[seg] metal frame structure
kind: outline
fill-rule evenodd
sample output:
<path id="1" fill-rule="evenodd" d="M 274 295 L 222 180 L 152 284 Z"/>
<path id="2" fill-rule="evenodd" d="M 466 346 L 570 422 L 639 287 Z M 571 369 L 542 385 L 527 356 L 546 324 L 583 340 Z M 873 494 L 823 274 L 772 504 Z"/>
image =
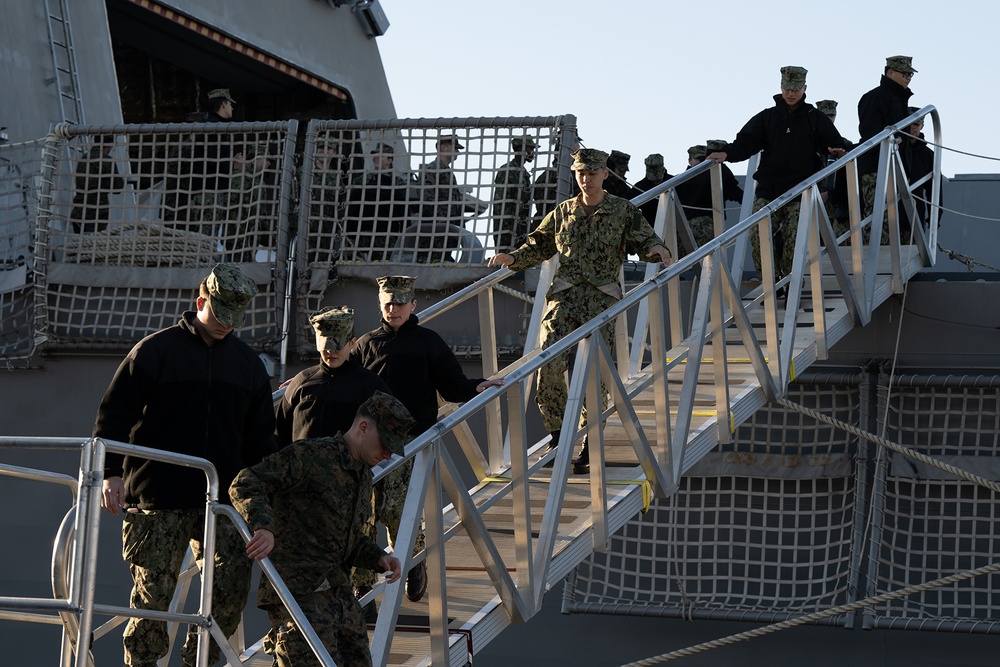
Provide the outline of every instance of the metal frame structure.
<path id="1" fill-rule="evenodd" d="M 397 553 L 410 554 L 421 517 L 455 514 L 468 531 L 511 619 L 526 620 L 540 609 L 542 593 L 551 583 L 550 570 L 573 449 L 564 446 L 540 455 L 546 440 L 531 444 L 522 415 L 535 371 L 564 352 L 578 349 L 560 442 L 574 442 L 580 409 L 586 403 L 590 415 L 602 414 L 588 424 L 591 450 L 592 550 L 604 551 L 609 539 L 602 425 L 613 412 L 621 419 L 647 478 L 658 498 L 675 491 L 680 476 L 719 442 L 727 442 L 733 430 L 766 401 L 784 397 L 789 381 L 815 360 L 825 358 L 829 348 L 851 328 L 866 325 L 878 304 L 902 290 L 908 278 L 935 261 L 938 217 L 940 154 L 936 153 L 933 173 L 911 186 L 895 149 L 896 133 L 929 113 L 935 127 L 935 143 L 940 145 L 940 125 L 935 107 L 928 106 L 868 141 L 665 270 L 633 289 L 617 304 L 544 351 L 532 351 L 501 372 L 507 386 L 491 388 L 454 411 L 408 445 L 405 456 L 416 461 L 398 538 Z M 499 493 L 513 497 L 517 578 L 510 577 L 491 537 L 483 530 L 472 490 L 462 490 L 446 479 L 453 466 L 441 439 L 479 411 L 499 412 L 494 403 L 505 399 L 509 419 L 503 458 L 499 458 L 501 434 L 496 426 L 487 428 L 487 461 L 472 457 L 469 462 L 490 474 L 509 473 L 511 482 Z M 649 362 L 623 379 L 615 370 L 616 357 L 603 345 L 598 330 L 640 304 L 648 309 L 649 350 L 635 356 Z M 662 197 L 655 226 L 661 231 L 671 219 L 666 239 L 672 249 L 691 232 L 671 190 L 706 167 L 714 170 L 715 221 L 719 232 L 721 208 L 719 168 L 705 165 L 673 178 L 634 201 Z M 774 211 L 798 197 L 802 202 L 792 275 L 776 281 L 769 222 Z M 436 518 L 429 525 L 428 559 L 431 629 L 447 627 L 447 589 L 443 574 L 447 535 L 439 532 Z M 822 204 L 818 184 L 841 167 L 847 170 L 851 231 L 838 239 Z M 901 244 L 897 198 L 916 221 L 912 188 L 933 177 L 931 214 L 926 228 L 914 223 L 914 246 Z M 385 666 L 401 593 L 397 586 L 386 590 L 373 643 L 373 664 Z M 498 270 L 421 315 L 423 322 L 474 295 L 479 298 L 481 323 L 490 321 L 491 288 L 507 275 Z M 876 146 L 881 153 L 873 214 L 862 218 L 856 158 Z M 754 370 L 756 384 L 734 395 L 729 384 L 728 333 L 735 333 Z M 764 276 L 761 286 L 744 296 L 739 288 L 747 239 L 750 233 L 759 233 Z M 681 273 L 697 267 L 701 270 L 696 304 L 686 329 L 679 308 L 664 308 L 664 301 L 676 304 Z M 555 463 L 541 521 L 533 521 L 528 479 L 553 456 Z M 709 366 L 716 414 L 696 427 L 693 421 L 703 366 Z M 639 422 L 630 400 L 652 388 L 656 418 L 655 438 L 651 438 Z M 432 663 L 450 665 L 448 635 L 431 631 Z M 811 339 L 802 339 L 799 330 L 805 279 L 812 304 Z M 827 313 L 833 300 L 841 300 L 849 315 L 835 324 Z M 601 414 L 600 381 L 605 381 L 611 394 L 611 406 Z M 543 309 L 548 283 L 541 279 L 535 301 L 535 310 Z M 882 223 L 890 225 L 888 253 L 879 252 Z M 493 326 L 480 330 L 484 350 L 493 349 Z M 880 254 L 887 254 L 890 267 L 885 280 L 878 282 Z M 788 289 L 783 318 L 779 320 L 777 289 Z M 630 340 L 632 350 L 645 344 L 646 334 L 637 328 Z M 669 349 L 667 332 L 688 332 L 688 336 Z M 752 323 L 763 308 L 763 344 Z M 442 475 L 453 505 L 444 505 L 439 492 Z M 675 369 L 683 378 L 674 392 L 668 378 Z M 871 226 L 870 243 L 863 244 L 863 228 Z M 824 262 L 835 278 L 824 282 Z M 402 462 L 394 460 L 377 478 Z"/>
<path id="2" fill-rule="evenodd" d="M 913 245 L 901 243 L 898 200 L 915 221 L 913 195 L 895 147 L 895 134 L 928 113 L 933 120 L 935 144 L 941 144 L 937 111 L 930 106 L 887 129 L 729 229 L 721 229 L 720 168 L 707 164 L 670 179 L 635 201 L 661 197 L 655 225 L 676 255 L 679 240 L 693 246 L 693 238 L 672 188 L 703 170 L 712 169 L 717 237 L 664 270 L 660 270 L 626 294 L 621 301 L 547 349 L 538 351 L 535 341 L 545 295 L 555 271 L 551 260 L 542 269 L 525 356 L 502 370 L 497 365 L 493 292 L 511 272 L 493 272 L 421 314 L 422 324 L 474 296 L 478 301 L 485 376 L 504 375 L 507 381 L 460 406 L 407 445 L 404 459 L 414 459 L 414 469 L 396 545 L 406 571 L 422 516 L 427 518 L 427 549 L 416 557 L 426 559 L 429 576 L 430 658 L 434 665 L 452 665 L 465 651 L 463 639 L 449 632 L 447 559 L 449 542 L 461 533 L 468 537 L 492 584 L 494 596 L 464 628 L 503 610 L 499 624 L 530 619 L 540 608 L 544 591 L 592 551 L 606 550 L 612 532 L 638 510 L 645 483 L 658 498 L 674 492 L 681 476 L 767 400 L 782 398 L 790 381 L 852 328 L 865 325 L 878 305 L 903 289 L 908 278 L 935 261 L 938 218 L 940 155 L 935 153 L 931 206 L 926 228 L 915 223 Z M 547 450 L 548 437 L 536 442 L 529 436 L 524 414 L 536 371 L 573 349 L 576 353 L 560 442 L 571 443 L 577 439 L 576 425 L 582 406 L 588 406 L 591 459 L 587 527 L 568 536 L 559 530 L 569 483 L 572 446 Z M 77 536 L 92 535 L 100 501 L 91 489 L 102 467 L 104 449 L 200 466 L 188 458 L 121 444 L 90 441 L 84 444 L 85 483 L 81 485 Z M 93 602 L 94 553 L 90 538 L 75 541 L 74 564 L 81 569 L 66 600 L 33 601 L 30 608 L 81 614 L 79 636 L 90 636 L 90 613 L 112 611 Z M 613 493 L 605 464 L 604 425 L 610 416 L 620 420 L 645 477 Z M 770 230 L 772 213 L 795 198 L 802 204 L 791 276 L 776 281 Z M 851 215 L 851 231 L 837 239 L 821 201 L 818 183 L 840 168 L 846 169 Z M 401 585 L 382 589 L 382 607 L 372 641 L 373 663 L 386 666 L 403 593 Z M 862 218 L 855 158 L 876 147 L 881 152 L 874 214 Z M 512 502 L 513 556 L 506 559 L 489 529 L 484 515 L 502 499 Z M 741 289 L 747 240 L 754 233 L 759 235 L 764 268 L 761 285 L 747 292 Z M 631 337 L 619 336 L 613 353 L 597 332 L 632 311 L 644 314 Z M 452 433 L 481 482 L 470 489 L 463 486 L 443 439 Z M 548 461 L 554 461 L 540 519 L 532 513 L 533 480 Z M 681 275 L 691 271 L 699 273 L 694 308 L 686 321 L 680 308 Z M 652 394 L 655 421 L 643 424 L 635 407 L 638 397 Z M 485 415 L 486 446 L 474 441 L 466 422 Z M 734 387 L 734 355 L 753 371 L 751 381 Z M 879 248 L 883 215 L 889 227 L 889 246 Z M 404 462 L 397 458 L 377 471 L 376 480 Z M 201 621 L 209 615 L 210 605 L 203 592 Z M 601 381 L 612 398 L 602 410 Z M 788 297 L 782 309 L 776 290 L 785 287 Z M 812 302 L 812 316 L 800 309 L 805 297 Z M 209 515 L 219 511 L 210 488 Z M 212 521 L 206 521 L 206 542 L 212 539 Z M 865 227 L 871 227 L 870 244 L 862 242 Z M 24 604 L 0 597 L 0 606 Z M 506 433 L 500 417 L 506 407 Z M 501 484 L 489 479 L 508 475 Z"/>
<path id="3" fill-rule="evenodd" d="M 83 441 L 72 438 L 0 438 L 0 449 L 33 448 L 81 451 L 80 480 L 59 474 L 0 464 L 0 475 L 64 485 L 72 490 L 74 502 L 58 532 L 53 551 L 53 598 L 0 598 L 0 618 L 45 623 L 62 623 L 64 628 L 61 666 L 91 667 L 90 651 L 79 651 L 77 647 L 90 645 L 91 637 L 101 637 L 127 617 L 138 617 L 199 626 L 197 666 L 208 666 L 209 633 L 215 639 L 230 664 L 242 664 L 242 657 L 236 654 L 211 617 L 216 527 L 218 516 L 223 516 L 234 522 L 246 542 L 252 536 L 245 522 L 233 508 L 218 502 L 219 480 L 214 465 L 201 458 L 95 438 Z M 108 451 L 202 470 L 206 477 L 206 500 L 203 545 L 205 557 L 201 573 L 199 612 L 195 614 L 180 613 L 175 605 L 163 612 L 96 603 L 97 555 L 101 513 L 101 493 L 105 456 Z M 325 666 L 335 666 L 332 659 L 268 558 L 258 561 L 285 605 L 302 630 L 306 640 Z M 100 628 L 94 628 L 94 614 L 113 615 L 113 619 Z"/>

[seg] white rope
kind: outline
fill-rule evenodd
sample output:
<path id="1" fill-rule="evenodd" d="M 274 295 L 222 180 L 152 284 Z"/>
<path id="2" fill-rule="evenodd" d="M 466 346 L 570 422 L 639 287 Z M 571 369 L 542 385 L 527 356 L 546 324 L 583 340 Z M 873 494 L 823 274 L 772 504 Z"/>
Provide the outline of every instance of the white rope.
<path id="1" fill-rule="evenodd" d="M 530 304 L 534 304 L 534 297 L 529 294 L 524 293 L 503 285 L 501 284 L 497 284 L 492 287 L 495 290 L 526 302 Z"/>
<path id="2" fill-rule="evenodd" d="M 951 575 L 928 582 L 908 587 L 773 624 L 624 665 L 621 667 L 642 667 L 658 664 L 705 651 L 752 639 L 757 637 L 847 613 L 888 601 L 930 590 L 961 581 L 1000 571 L 1000 561 L 981 568 Z M 837 427 L 857 436 L 995 492 L 1000 493 L 1000 484 L 920 453 L 850 424 L 825 415 L 810 408 L 786 399 L 780 399 L 776 402 L 783 407 L 797 411 L 818 421 Z"/>
<path id="3" fill-rule="evenodd" d="M 954 574 L 928 582 L 885 593 L 810 614 L 772 624 L 759 628 L 638 661 L 625 664 L 620 667 L 646 667 L 659 664 L 708 650 L 718 648 L 806 624 L 810 624 L 826 618 L 852 612 L 867 607 L 988 574 L 1000 571 L 1000 561 L 971 571 Z"/>

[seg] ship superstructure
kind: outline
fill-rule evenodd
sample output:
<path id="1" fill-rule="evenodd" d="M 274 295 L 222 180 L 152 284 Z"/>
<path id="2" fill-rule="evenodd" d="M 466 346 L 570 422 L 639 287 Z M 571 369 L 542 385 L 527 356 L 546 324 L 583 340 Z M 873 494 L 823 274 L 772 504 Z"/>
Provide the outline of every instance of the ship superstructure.
<path id="1" fill-rule="evenodd" d="M 837 236 L 818 195 L 823 173 L 786 193 L 765 210 L 751 214 L 752 187 L 741 210 L 723 210 L 716 169 L 705 163 L 643 196 L 660 200 L 655 226 L 681 261 L 671 268 L 631 263 L 623 303 L 544 353 L 535 349 L 543 299 L 555 267 L 515 275 L 488 270 L 484 259 L 497 250 L 505 203 L 494 180 L 530 137 L 538 150 L 531 168 L 534 213 L 570 194 L 569 155 L 577 134 L 575 117 L 396 119 L 372 36 L 385 27 L 376 3 L 301 2 L 237 13 L 230 4 L 90 0 L 92 13 L 54 1 L 9 9 L 28 25 L 45 26 L 51 66 L 25 65 L 12 72 L 35 94 L 4 111 L 24 121 L 0 151 L 7 250 L 0 300 L 3 320 L 5 446 L 29 446 L 9 463 L 36 469 L 38 448 L 58 471 L 48 480 L 72 489 L 74 513 L 50 492 L 38 513 L 10 518 L 45 543 L 61 520 L 51 603 L 30 602 L 50 576 L 34 548 L 15 551 L 8 570 L 35 573 L 1 593 L 2 619 L 32 612 L 68 629 L 62 655 L 72 665 L 73 630 L 95 628 L 97 665 L 120 649 L 90 612 L 113 616 L 123 595 L 116 533 L 86 500 L 104 449 L 123 445 L 86 440 L 96 405 L 122 354 L 143 334 L 171 324 L 190 300 L 189 289 L 216 261 L 238 262 L 262 290 L 240 335 L 257 347 L 278 383 L 311 359 L 306 317 L 320 305 L 347 303 L 358 309 L 360 330 L 375 323 L 373 279 L 388 272 L 417 275 L 421 315 L 486 376 L 504 374 L 509 385 L 460 407 L 447 405 L 444 420 L 407 447 L 416 469 L 400 541 L 405 554 L 420 514 L 428 521 L 429 602 L 414 607 L 394 587 L 375 591 L 383 611 L 371 633 L 376 664 L 465 664 L 507 625 L 536 615 L 544 592 L 572 572 L 565 609 L 777 621 L 836 607 L 957 569 L 971 570 L 992 552 L 992 526 L 948 524 L 937 558 L 909 568 L 899 563 L 927 551 L 930 527 L 903 526 L 929 502 L 946 522 L 966 511 L 952 496 L 966 497 L 974 513 L 988 511 L 993 499 L 943 479 L 935 464 L 867 444 L 870 433 L 977 471 L 993 453 L 996 430 L 977 421 L 995 405 L 995 355 L 986 340 L 948 346 L 947 326 L 928 325 L 940 339 L 928 344 L 920 325 L 893 339 L 915 302 L 934 305 L 939 320 L 987 323 L 981 304 L 996 303 L 995 283 L 972 283 L 932 272 L 939 259 L 940 161 L 922 182 L 909 183 L 889 129 L 826 170 L 856 177 L 854 159 L 867 150 L 883 151 L 875 215 L 861 215 L 855 178 L 851 232 Z M 589 476 L 570 475 L 570 447 L 548 451 L 530 404 L 533 374 L 559 353 L 576 353 L 564 442 L 583 403 L 598 415 L 601 379 L 612 395 L 609 407 L 588 433 L 597 455 Z M 994 611 L 989 579 L 946 602 L 902 604 L 833 614 L 836 625 L 992 630 Z M 804 204 L 793 274 L 777 280 L 766 261 L 761 281 L 752 280 L 747 246 L 775 208 L 795 198 Z M 709 173 L 716 191 L 714 242 L 697 247 L 675 191 L 678 184 Z M 231 123 L 205 123 L 199 103 L 206 88 L 225 85 L 240 92 L 245 112 Z M 975 199 L 994 182 L 949 182 L 949 202 Z M 446 136 L 463 144 L 462 158 L 443 168 L 439 145 Z M 892 241 L 883 247 L 865 241 L 862 228 L 884 223 Z M 620 342 L 610 351 L 592 333 L 610 322 Z M 55 663 L 59 654 L 38 644 L 26 655 Z M 31 78 L 45 68 L 56 74 L 48 90 Z M 339 44 L 321 55 L 304 45 L 322 39 Z M 935 143 L 941 145 L 938 112 L 927 106 Z M 651 523 L 662 533 L 646 541 L 631 536 Z M 902 216 L 921 221 L 906 238 L 899 233 Z M 0 492 L 18 498 L 28 482 L 15 482 Z M 653 521 L 633 518 L 654 501 Z M 961 369 L 962 381 L 929 379 Z M 707 508 L 728 503 L 725 517 Z"/>

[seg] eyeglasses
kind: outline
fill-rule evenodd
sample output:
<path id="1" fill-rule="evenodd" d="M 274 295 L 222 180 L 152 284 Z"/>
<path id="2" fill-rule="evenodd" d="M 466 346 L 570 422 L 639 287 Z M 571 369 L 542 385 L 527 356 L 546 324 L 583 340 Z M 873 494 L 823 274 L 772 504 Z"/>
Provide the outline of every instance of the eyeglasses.
<path id="1" fill-rule="evenodd" d="M 904 71 L 894 69 L 894 71 L 903 76 L 904 78 L 911 79 L 913 78 L 914 72 L 902 72 Z"/>

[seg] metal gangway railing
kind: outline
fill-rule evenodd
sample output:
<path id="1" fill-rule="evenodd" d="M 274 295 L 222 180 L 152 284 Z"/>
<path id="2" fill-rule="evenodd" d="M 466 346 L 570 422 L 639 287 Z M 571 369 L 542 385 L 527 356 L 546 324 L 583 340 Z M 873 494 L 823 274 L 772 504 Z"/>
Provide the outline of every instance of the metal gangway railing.
<path id="1" fill-rule="evenodd" d="M 69 487 L 73 501 L 56 534 L 52 559 L 53 598 L 0 597 L 0 619 L 64 625 L 60 664 L 66 666 L 93 667 L 94 663 L 90 650 L 78 650 L 105 635 L 130 617 L 158 620 L 171 624 L 171 643 L 178 624 L 191 624 L 198 628 L 197 666 L 208 666 L 209 637 L 213 637 L 230 665 L 243 664 L 256 650 L 237 652 L 212 618 L 212 588 L 214 575 L 217 522 L 220 516 L 233 522 L 246 542 L 252 537 L 251 531 L 237 512 L 230 506 L 219 502 L 219 481 L 216 469 L 210 462 L 201 458 L 102 439 L 18 437 L 0 438 L 0 450 L 38 449 L 51 451 L 80 451 L 80 476 L 75 478 L 59 473 L 0 463 L 0 477 L 11 477 Z M 206 476 L 205 522 L 202 542 L 204 559 L 200 568 L 200 590 L 198 612 L 182 613 L 183 595 L 176 595 L 167 611 L 139 610 L 126 606 L 102 604 L 96 600 L 98 558 L 97 553 L 102 515 L 101 498 L 105 455 L 107 451 L 201 470 Z M 258 562 L 283 603 L 302 630 L 305 639 L 324 665 L 334 665 L 333 660 L 267 557 Z M 98 627 L 94 625 L 94 615 L 112 616 L 111 620 Z M 178 585 L 186 591 L 183 572 Z"/>
<path id="2" fill-rule="evenodd" d="M 540 609 L 542 594 L 581 553 L 605 550 L 625 501 L 613 488 L 605 456 L 605 426 L 611 417 L 619 421 L 642 478 L 624 481 L 629 496 L 672 494 L 685 472 L 766 402 L 784 397 L 789 383 L 852 328 L 866 324 L 880 303 L 903 290 L 908 279 L 935 260 L 941 156 L 936 153 L 933 172 L 910 184 L 897 148 L 897 133 L 927 114 L 934 120 L 934 144 L 941 145 L 937 111 L 930 105 L 869 140 L 729 229 L 724 229 L 720 168 L 707 163 L 683 173 L 635 200 L 637 204 L 659 195 L 656 227 L 677 255 L 678 239 L 694 242 L 674 187 L 711 169 L 716 237 L 664 271 L 650 266 L 647 280 L 627 293 L 623 300 L 543 352 L 533 348 L 537 328 L 530 333 L 525 356 L 503 370 L 493 363 L 493 290 L 509 273 L 499 270 L 421 314 L 423 324 L 466 299 L 478 298 L 485 375 L 505 375 L 507 382 L 462 405 L 408 445 L 405 454 L 415 462 L 395 553 L 410 554 L 422 514 L 427 522 L 427 559 L 429 576 L 429 652 L 433 664 L 454 664 L 466 648 L 455 632 L 468 634 L 472 645 L 492 637 L 494 623 L 527 620 Z M 576 354 L 560 443 L 577 440 L 576 423 L 584 404 L 592 417 L 586 429 L 592 455 L 586 518 L 574 533 L 560 529 L 567 511 L 572 446 L 547 450 L 547 439 L 529 438 L 524 415 L 535 372 L 571 349 Z M 489 579 L 483 607 L 459 622 L 447 620 L 460 615 L 449 597 L 448 546 L 461 537 L 469 541 Z M 775 279 L 770 216 L 796 198 L 801 202 L 793 266 L 789 276 Z M 823 203 L 818 185 L 838 170 L 845 170 L 851 229 L 837 237 Z M 376 665 L 387 664 L 402 593 L 398 587 L 386 589 L 372 648 Z M 870 214 L 863 215 L 856 158 L 869 150 L 879 150 L 875 200 Z M 760 236 L 763 276 L 759 287 L 741 290 L 747 243 L 752 232 Z M 459 484 L 458 466 L 443 441 L 453 433 L 481 483 L 468 490 Z M 505 551 L 490 529 L 491 512 L 504 498 L 506 519 L 512 518 L 513 539 Z M 595 333 L 614 321 L 620 333 L 633 309 L 637 319 L 631 337 L 618 335 L 614 352 Z M 681 276 L 690 271 L 698 273 L 693 308 L 685 320 L 680 306 Z M 927 220 L 919 220 L 914 190 L 929 181 L 932 193 Z M 485 421 L 486 450 L 469 441 L 467 422 L 480 415 Z M 532 321 L 536 323 L 555 267 L 543 266 Z M 903 211 L 912 223 L 912 239 L 902 239 L 899 228 Z M 639 418 L 639 400 L 652 394 L 650 419 Z M 545 500 L 540 517 L 533 512 L 535 493 Z M 611 395 L 608 408 L 602 409 L 601 382 Z M 888 225 L 889 245 L 879 246 L 883 225 Z M 753 184 L 748 182 L 744 208 L 753 200 Z M 551 476 L 544 475 L 544 464 L 554 459 Z M 782 304 L 777 290 L 788 292 Z"/>
<path id="3" fill-rule="evenodd" d="M 414 467 L 395 548 L 405 570 L 422 558 L 428 566 L 427 627 L 414 632 L 397 624 L 405 603 L 401 585 L 378 587 L 369 596 L 381 596 L 381 609 L 372 637 L 373 664 L 386 666 L 399 643 L 409 641 L 410 664 L 460 665 L 511 622 L 526 621 L 539 611 L 544 592 L 592 552 L 606 551 L 612 533 L 640 510 L 650 494 L 663 498 L 676 490 L 681 475 L 767 401 L 783 398 L 791 381 L 854 327 L 863 326 L 880 303 L 903 290 L 909 278 L 935 261 L 941 157 L 936 153 L 933 173 L 909 184 L 895 139 L 917 117 L 932 117 L 935 144 L 942 145 L 937 111 L 929 106 L 873 137 L 755 213 L 747 214 L 753 186 L 749 181 L 740 222 L 725 229 L 719 167 L 705 163 L 667 181 L 635 201 L 660 197 L 655 226 L 676 256 L 680 244 L 688 244 L 688 254 L 669 268 L 647 267 L 647 279 L 630 290 L 620 302 L 547 349 L 537 350 L 537 324 L 555 268 L 551 260 L 542 267 L 524 356 L 502 369 L 497 360 L 495 296 L 512 272 L 497 270 L 421 313 L 422 324 L 475 297 L 477 305 L 485 376 L 506 376 L 504 387 L 493 387 L 461 406 L 447 406 L 445 417 L 405 447 Z M 560 442 L 568 444 L 549 450 L 548 436 L 538 439 L 530 435 L 526 413 L 535 372 L 569 351 L 575 354 Z M 674 188 L 706 171 L 711 171 L 716 238 L 697 248 Z M 791 275 L 775 279 L 770 216 L 795 198 L 802 203 Z M 823 205 L 818 184 L 839 169 L 846 175 L 851 228 L 838 238 Z M 868 150 L 880 151 L 875 200 L 871 215 L 862 215 L 856 158 Z M 591 470 L 586 478 L 569 475 L 582 407 L 587 406 Z M 750 233 L 759 235 L 763 270 L 759 287 L 745 288 L 742 276 Z M 918 218 L 914 189 L 930 181 L 932 194 L 926 221 Z M 608 452 L 616 446 L 629 452 L 631 466 L 623 474 L 609 465 Z M 422 516 L 426 523 L 426 550 L 411 558 Z M 597 332 L 612 323 L 618 332 L 612 351 Z M 899 228 L 902 211 L 912 222 L 912 239 L 901 239 Z M 46 603 L 53 611 L 80 612 L 64 600 Z M 376 480 L 404 462 L 398 457 L 376 471 Z M 479 480 L 470 487 L 462 481 L 462 464 Z M 682 294 L 689 286 L 694 303 L 686 313 Z M 879 246 L 882 225 L 889 225 L 889 245 Z M 459 459 L 445 443 L 452 436 L 461 446 Z M 485 430 L 485 443 L 477 442 L 472 424 Z M 126 444 L 107 443 L 108 450 L 125 451 Z M 606 407 L 602 402 L 602 382 L 610 396 Z"/>

